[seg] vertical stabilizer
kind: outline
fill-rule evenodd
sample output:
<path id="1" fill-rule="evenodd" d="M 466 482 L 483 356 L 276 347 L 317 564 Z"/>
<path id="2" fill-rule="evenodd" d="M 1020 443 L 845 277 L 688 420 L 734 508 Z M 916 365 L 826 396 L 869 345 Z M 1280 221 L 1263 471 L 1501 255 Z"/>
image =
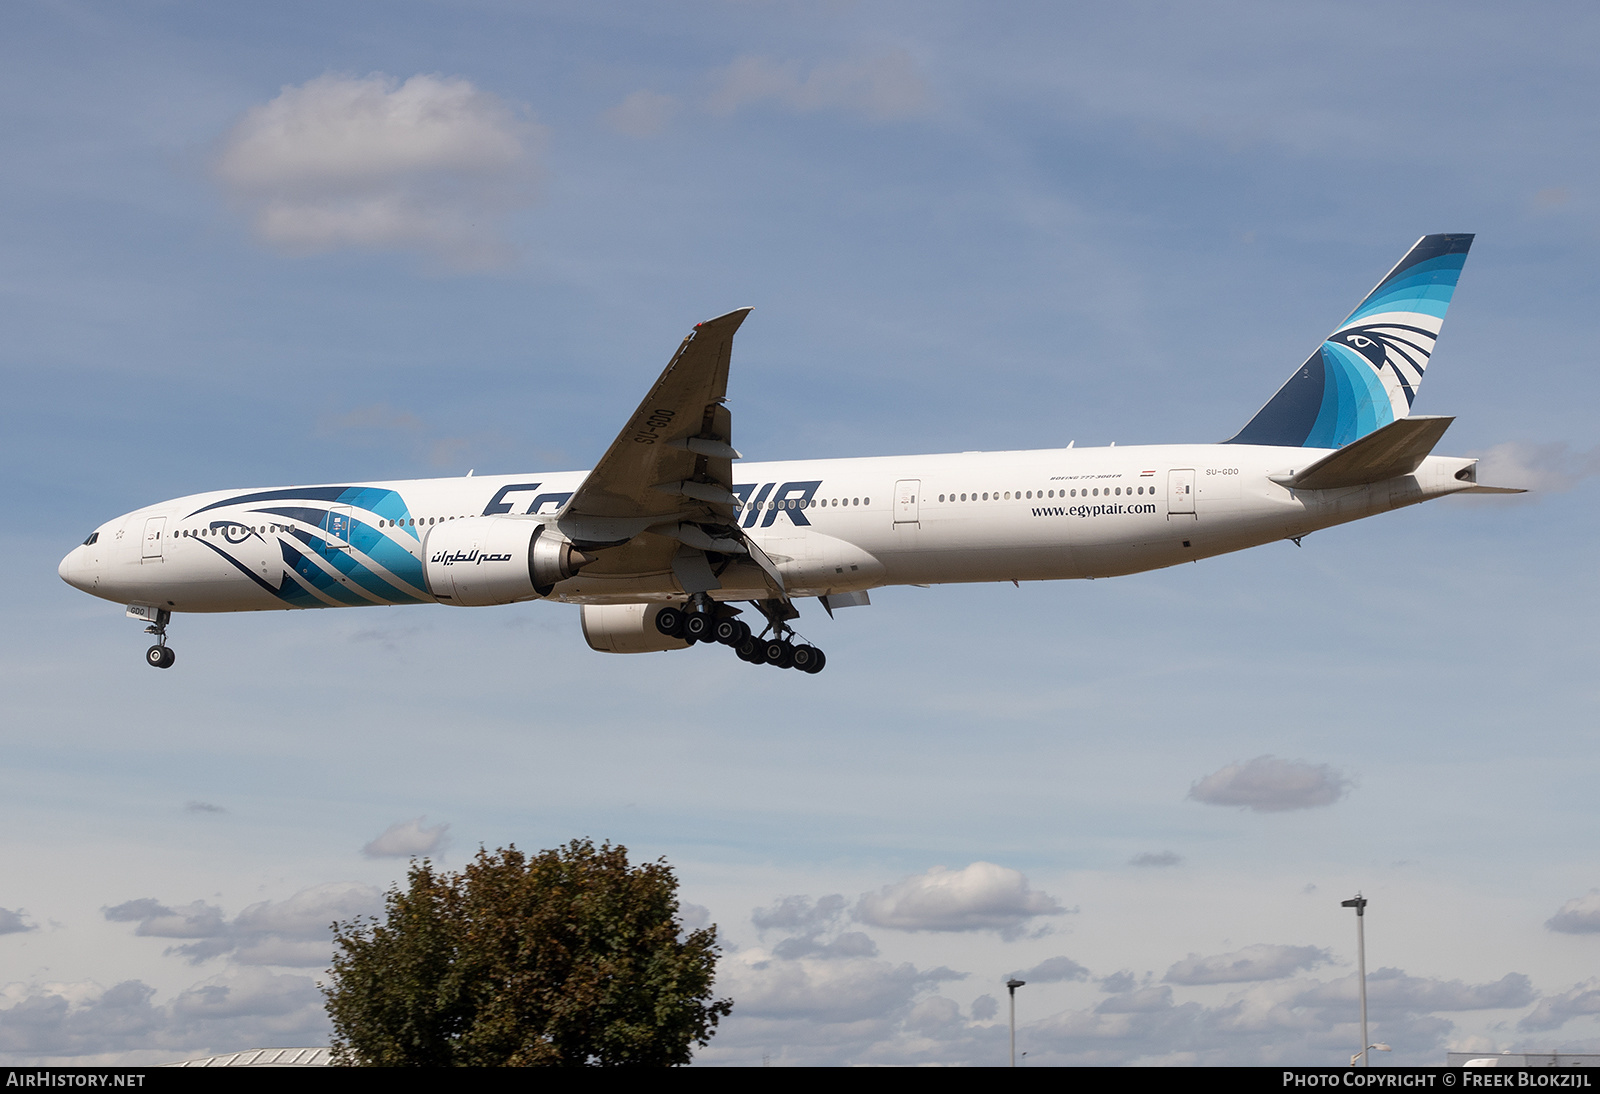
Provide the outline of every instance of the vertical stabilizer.
<path id="1" fill-rule="evenodd" d="M 1408 415 L 1474 236 L 1470 234 L 1425 235 L 1241 431 L 1227 443 L 1336 449 Z"/>

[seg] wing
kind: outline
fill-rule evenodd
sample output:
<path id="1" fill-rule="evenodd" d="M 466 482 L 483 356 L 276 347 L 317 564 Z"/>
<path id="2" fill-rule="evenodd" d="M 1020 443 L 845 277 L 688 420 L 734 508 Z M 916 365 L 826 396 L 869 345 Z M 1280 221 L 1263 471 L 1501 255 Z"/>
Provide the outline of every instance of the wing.
<path id="1" fill-rule="evenodd" d="M 557 517 L 557 527 L 576 547 L 599 556 L 585 577 L 671 571 L 688 593 L 719 588 L 713 571 L 733 556 L 748 556 L 774 578 L 776 573 L 737 527 L 732 489 L 732 461 L 740 456 L 732 447 L 731 415 L 725 404 L 733 336 L 751 309 L 743 308 L 695 326 L 619 434 Z"/>

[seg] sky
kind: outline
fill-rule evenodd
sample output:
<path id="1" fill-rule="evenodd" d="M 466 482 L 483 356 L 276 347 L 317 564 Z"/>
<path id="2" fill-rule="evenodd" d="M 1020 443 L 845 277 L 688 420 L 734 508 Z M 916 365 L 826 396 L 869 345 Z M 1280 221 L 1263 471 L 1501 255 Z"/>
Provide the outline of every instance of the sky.
<path id="1" fill-rule="evenodd" d="M 1596 741 L 1596 277 L 1585 249 L 1600 237 L 1600 12 L 1579 4 L 598 3 L 99 4 L 21 0 L 0 9 L 0 298 L 7 628 L 0 645 L 5 763 L 0 769 L 0 1063 L 153 1063 L 255 1047 L 329 1043 L 320 994 L 333 921 L 376 911 L 416 854 L 457 869 L 479 849 L 608 840 L 676 869 L 687 923 L 719 928 L 719 992 L 735 1004 L 696 1064 L 999 1064 L 1006 1058 L 1006 977 L 1015 976 L 1023 1064 L 1344 1064 L 1358 1048 L 1355 917 L 1339 901 L 1364 893 L 1374 1061 L 1437 1065 L 1448 1051 L 1600 1051 L 1600 745 Z M 751 460 L 1219 440 L 1233 434 L 1421 234 L 1478 233 L 1414 411 L 1457 416 L 1439 451 L 1483 458 L 1479 479 L 1530 493 L 1444 500 L 1195 565 L 1104 581 L 885 589 L 835 619 L 804 605 L 800 630 L 829 653 L 822 675 L 752 670 L 717 648 L 624 657 L 589 651 L 574 608 L 546 603 L 177 617 L 172 671 L 145 668 L 139 624 L 58 580 L 57 561 L 101 521 L 160 500 L 209 489 L 587 468 L 600 455 L 692 323 L 747 305 L 729 382 L 735 444 Z"/>

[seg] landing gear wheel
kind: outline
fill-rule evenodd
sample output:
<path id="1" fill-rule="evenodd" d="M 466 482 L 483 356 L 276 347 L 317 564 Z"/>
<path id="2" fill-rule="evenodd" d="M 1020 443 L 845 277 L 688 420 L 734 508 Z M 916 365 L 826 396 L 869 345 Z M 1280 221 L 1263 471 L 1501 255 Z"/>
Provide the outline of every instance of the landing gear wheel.
<path id="1" fill-rule="evenodd" d="M 712 640 L 712 631 L 713 623 L 712 619 L 707 613 L 701 612 L 688 613 L 684 626 L 684 637 L 691 642 L 703 642 Z"/>
<path id="2" fill-rule="evenodd" d="M 780 640 L 770 640 L 764 643 L 763 655 L 766 663 L 775 665 L 781 668 L 788 668 L 793 667 L 794 647 L 788 641 Z"/>
<path id="3" fill-rule="evenodd" d="M 659 632 L 667 637 L 682 638 L 685 624 L 685 613 L 680 609 L 668 607 L 660 610 L 656 616 L 656 626 Z"/>
<path id="4" fill-rule="evenodd" d="M 716 641 L 729 646 L 736 647 L 751 633 L 748 625 L 737 619 L 721 619 L 713 627 L 712 634 Z"/>
<path id="5" fill-rule="evenodd" d="M 147 650 L 146 661 L 150 666 L 164 669 L 172 666 L 175 661 L 175 653 L 169 648 L 162 645 L 153 645 Z"/>
<path id="6" fill-rule="evenodd" d="M 747 637 L 734 646 L 736 654 L 741 660 L 758 665 L 765 664 L 764 648 L 765 644 L 762 640 L 752 637 Z"/>
<path id="7" fill-rule="evenodd" d="M 822 651 L 808 644 L 804 644 L 794 647 L 791 657 L 793 668 L 813 675 L 821 670 L 823 659 Z"/>

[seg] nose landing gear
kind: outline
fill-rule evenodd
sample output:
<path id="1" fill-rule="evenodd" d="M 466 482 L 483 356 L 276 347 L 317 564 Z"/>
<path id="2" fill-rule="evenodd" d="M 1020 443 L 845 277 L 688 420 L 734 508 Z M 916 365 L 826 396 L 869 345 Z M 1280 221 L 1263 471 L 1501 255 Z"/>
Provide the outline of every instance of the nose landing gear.
<path id="1" fill-rule="evenodd" d="M 149 647 L 146 653 L 146 663 L 152 667 L 167 669 L 175 663 L 175 652 L 167 646 L 166 625 L 170 618 L 170 612 L 161 608 L 156 615 L 156 622 L 146 628 L 146 633 L 156 636 L 156 644 Z"/>

